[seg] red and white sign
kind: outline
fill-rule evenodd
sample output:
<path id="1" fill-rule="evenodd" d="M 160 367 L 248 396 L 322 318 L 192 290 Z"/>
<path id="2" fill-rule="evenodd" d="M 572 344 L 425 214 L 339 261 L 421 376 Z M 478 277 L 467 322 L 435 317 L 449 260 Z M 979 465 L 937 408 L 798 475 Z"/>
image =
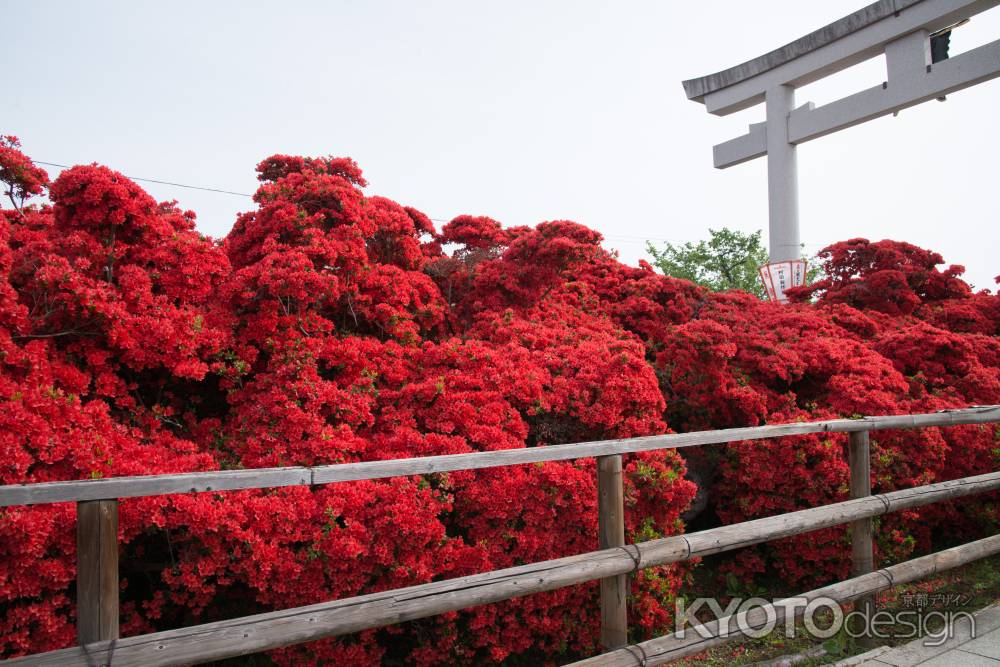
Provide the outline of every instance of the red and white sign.
<path id="1" fill-rule="evenodd" d="M 777 262 L 764 265 L 759 268 L 760 275 L 769 298 L 773 301 L 781 303 L 787 302 L 787 298 L 784 293 L 788 288 L 801 286 L 805 283 L 806 269 L 806 260 L 793 260 L 791 261 Z"/>

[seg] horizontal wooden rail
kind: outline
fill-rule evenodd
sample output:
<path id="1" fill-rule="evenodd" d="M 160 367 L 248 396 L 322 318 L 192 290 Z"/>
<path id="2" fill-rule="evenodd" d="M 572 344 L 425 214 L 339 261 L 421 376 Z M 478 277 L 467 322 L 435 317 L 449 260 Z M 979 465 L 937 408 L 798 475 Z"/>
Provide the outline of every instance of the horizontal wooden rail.
<path id="1" fill-rule="evenodd" d="M 193 492 L 222 491 L 313 485 L 495 467 L 678 448 L 826 432 L 849 432 L 987 423 L 1000 421 L 1000 406 L 978 406 L 964 409 L 913 415 L 883 416 L 781 424 L 546 446 L 415 458 L 352 463 L 315 467 L 292 467 L 202 472 L 0 486 L 0 507 L 162 495 Z"/>
<path id="2" fill-rule="evenodd" d="M 10 660 L 3 665 L 80 666 L 112 664 L 117 667 L 179 665 L 226 658 L 436 615 L 478 605 L 492 603 L 660 565 L 718 553 L 870 517 L 946 500 L 1000 489 L 1000 471 L 987 474 L 862 498 L 702 531 L 459 578 L 241 618 L 92 644 Z"/>
<path id="3" fill-rule="evenodd" d="M 771 612 L 782 623 L 788 608 L 779 603 L 761 606 L 733 617 L 709 622 L 701 626 L 702 633 L 688 628 L 683 638 L 672 634 L 623 648 L 574 663 L 568 667 L 650 667 L 697 654 L 716 646 L 746 638 L 738 629 L 742 620 L 743 626 L 752 630 L 765 627 Z M 800 598 L 810 601 L 824 597 L 841 603 L 873 595 L 878 592 L 1000 553 L 1000 534 L 874 571 L 870 573 L 805 593 Z M 798 607 L 796 616 L 801 615 L 802 607 Z"/>

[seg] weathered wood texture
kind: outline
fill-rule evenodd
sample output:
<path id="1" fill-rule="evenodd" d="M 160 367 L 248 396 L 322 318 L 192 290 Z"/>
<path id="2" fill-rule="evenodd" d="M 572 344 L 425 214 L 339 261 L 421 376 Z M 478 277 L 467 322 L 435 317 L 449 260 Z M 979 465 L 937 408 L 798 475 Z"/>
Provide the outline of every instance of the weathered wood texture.
<path id="1" fill-rule="evenodd" d="M 3 664 L 50 666 L 84 666 L 112 661 L 116 667 L 190 664 L 242 655 L 330 636 L 341 635 L 550 590 L 700 556 L 704 556 L 870 517 L 949 499 L 1000 489 L 1000 472 L 982 475 L 863 498 L 713 529 L 460 578 L 208 624 L 121 639 L 113 644 L 107 642 L 20 658 Z"/>
<path id="2" fill-rule="evenodd" d="M 590 442 L 507 450 L 344 464 L 308 468 L 294 467 L 143 476 L 0 486 L 0 507 L 86 500 L 136 497 L 194 492 L 219 491 L 328 483 L 477 469 L 696 446 L 823 432 L 849 432 L 987 423 L 1000 421 L 1000 406 L 979 406 L 965 409 L 924 414 L 872 417 L 793 423 Z"/>
<path id="3" fill-rule="evenodd" d="M 100 479 L 0 486 L 0 506 L 45 504 L 49 503 L 150 496 L 196 492 L 221 491 L 308 485 L 312 482 L 310 468 L 298 467 L 238 470 L 108 478 Z"/>
<path id="4" fill-rule="evenodd" d="M 624 502 L 623 495 L 622 455 L 601 456 L 597 460 L 599 532 L 599 546 L 601 550 L 625 546 Z M 627 574 L 619 574 L 601 579 L 601 645 L 607 649 L 617 648 L 627 644 Z"/>
<path id="5" fill-rule="evenodd" d="M 81 501 L 77 506 L 77 618 L 78 641 L 81 645 L 103 640 L 117 639 L 119 630 L 118 526 L 118 502 L 114 500 Z"/>
<path id="6" fill-rule="evenodd" d="M 857 432 L 850 435 L 849 449 L 850 483 L 850 498 L 855 499 L 871 496 L 870 445 L 868 432 Z M 852 574 L 856 576 L 873 571 L 874 566 L 871 517 L 852 522 Z"/>
<path id="7" fill-rule="evenodd" d="M 746 638 L 740 630 L 740 620 L 747 629 L 763 629 L 772 613 L 782 625 L 790 606 L 779 603 L 754 608 L 747 612 L 704 624 L 697 629 L 687 629 L 682 638 L 677 633 L 630 646 L 574 663 L 569 667 L 650 667 L 700 653 L 713 647 Z M 1000 534 L 988 538 L 901 563 L 803 594 L 800 598 L 810 601 L 826 597 L 841 603 L 872 596 L 881 591 L 966 564 L 979 559 L 1000 553 Z M 796 618 L 804 611 L 803 605 L 794 608 Z"/>
<path id="8" fill-rule="evenodd" d="M 870 443 L 868 431 L 850 433 L 849 442 L 850 494 L 851 499 L 869 497 L 871 492 Z M 852 556 L 852 576 L 859 576 L 870 573 L 875 569 L 874 564 L 873 533 L 872 519 L 868 517 L 851 522 Z M 866 618 L 871 618 L 875 612 L 876 600 L 874 596 L 865 596 L 855 601 L 855 608 L 863 612 Z M 862 646 L 873 647 L 873 643 L 867 634 L 862 634 L 858 639 Z"/>

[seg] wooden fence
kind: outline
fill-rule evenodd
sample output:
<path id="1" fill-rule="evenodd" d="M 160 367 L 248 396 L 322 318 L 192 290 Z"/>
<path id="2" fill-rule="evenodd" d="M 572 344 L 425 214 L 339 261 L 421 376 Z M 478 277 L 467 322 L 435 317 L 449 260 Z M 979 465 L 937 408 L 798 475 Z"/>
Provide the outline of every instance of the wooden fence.
<path id="1" fill-rule="evenodd" d="M 323 466 L 223 471 L 0 486 L 0 507 L 65 502 L 77 502 L 78 576 L 78 646 L 6 661 L 2 665 L 116 666 L 182 665 L 227 658 L 416 619 L 600 579 L 601 583 L 601 642 L 610 651 L 578 664 L 590 665 L 655 665 L 698 652 L 729 639 L 714 622 L 703 627 L 712 639 L 693 633 L 685 640 L 671 635 L 628 647 L 626 614 L 628 575 L 641 569 L 727 551 L 845 523 L 852 524 L 853 579 L 805 594 L 864 602 L 881 589 L 1000 552 L 1000 535 L 880 570 L 874 570 L 871 521 L 875 516 L 1000 488 L 1000 471 L 873 496 L 870 492 L 869 431 L 1000 422 L 1000 406 L 979 406 L 965 409 L 924 414 L 794 423 L 497 451 Z M 122 639 L 118 639 L 118 503 L 121 498 L 197 492 L 301 486 L 573 459 L 597 457 L 599 551 L 410 587 Z M 634 544 L 625 544 L 622 487 L 622 454 L 814 433 L 848 432 L 851 475 L 850 501 Z M 759 623 L 768 610 L 760 607 L 751 611 L 748 624 Z"/>

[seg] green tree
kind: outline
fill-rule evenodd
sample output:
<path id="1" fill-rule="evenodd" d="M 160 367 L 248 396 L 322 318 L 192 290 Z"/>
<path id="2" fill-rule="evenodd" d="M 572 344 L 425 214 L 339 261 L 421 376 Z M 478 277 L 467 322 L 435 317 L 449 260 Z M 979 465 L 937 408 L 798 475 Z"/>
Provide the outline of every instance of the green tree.
<path id="1" fill-rule="evenodd" d="M 710 229 L 711 239 L 695 243 L 688 242 L 681 245 L 667 244 L 660 250 L 647 241 L 647 250 L 653 258 L 653 264 L 666 275 L 689 280 L 713 291 L 736 289 L 754 294 L 762 298 L 766 296 L 757 268 L 768 261 L 768 253 L 761 241 L 761 230 L 747 235 L 739 231 L 723 228 L 719 230 Z"/>

